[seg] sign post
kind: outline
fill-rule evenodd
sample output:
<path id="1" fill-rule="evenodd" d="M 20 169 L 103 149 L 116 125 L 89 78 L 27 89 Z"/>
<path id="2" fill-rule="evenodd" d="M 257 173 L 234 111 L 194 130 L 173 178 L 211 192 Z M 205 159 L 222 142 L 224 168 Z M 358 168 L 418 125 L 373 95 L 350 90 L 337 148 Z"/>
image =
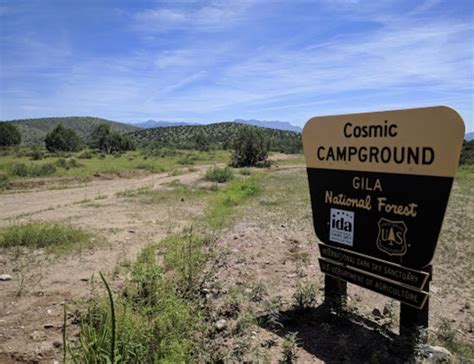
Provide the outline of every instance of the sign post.
<path id="1" fill-rule="evenodd" d="M 412 334 L 415 326 L 428 327 L 429 285 L 432 272 L 431 265 L 459 158 L 464 136 L 464 124 L 460 116 L 452 108 L 436 107 L 311 118 L 306 124 L 303 131 L 303 143 L 308 175 L 315 232 L 320 241 L 320 269 L 325 275 L 327 303 L 339 308 L 345 302 L 346 282 L 355 284 L 401 301 L 401 335 Z"/>

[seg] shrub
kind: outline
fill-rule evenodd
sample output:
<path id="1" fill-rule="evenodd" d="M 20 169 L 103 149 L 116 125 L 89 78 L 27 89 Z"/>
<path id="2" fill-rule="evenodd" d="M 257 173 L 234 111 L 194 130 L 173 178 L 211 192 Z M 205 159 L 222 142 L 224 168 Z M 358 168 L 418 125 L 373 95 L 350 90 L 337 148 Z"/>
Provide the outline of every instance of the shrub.
<path id="1" fill-rule="evenodd" d="M 45 142 L 46 147 L 50 152 L 63 151 L 67 151 L 72 152 L 80 150 L 82 143 L 80 138 L 73 129 L 65 128 L 62 124 L 58 124 L 51 132 L 46 135 Z"/>
<path id="2" fill-rule="evenodd" d="M 56 165 L 61 168 L 68 170 L 72 168 L 78 168 L 82 166 L 75 158 L 63 159 L 65 158 L 61 158 L 56 161 Z"/>
<path id="3" fill-rule="evenodd" d="M 269 140 L 265 135 L 263 131 L 254 127 L 247 126 L 239 130 L 239 132 L 234 142 L 233 148 L 234 148 L 231 161 L 231 166 L 236 167 L 241 167 L 258 166 L 258 164 L 266 160 L 268 156 L 269 145 Z"/>
<path id="4" fill-rule="evenodd" d="M 228 182 L 234 178 L 234 175 L 231 169 L 227 167 L 226 168 L 212 167 L 206 171 L 205 178 L 205 180 L 208 181 L 220 183 Z"/>
<path id="5" fill-rule="evenodd" d="M 94 156 L 93 155 L 90 150 L 86 150 L 82 152 L 78 157 L 80 159 L 90 159 Z"/>
<path id="6" fill-rule="evenodd" d="M 32 160 L 42 160 L 44 157 L 44 155 L 41 149 L 38 145 L 34 145 L 31 150 L 31 154 L 30 155 Z"/>
<path id="7" fill-rule="evenodd" d="M 56 172 L 56 168 L 54 164 L 50 163 L 44 163 L 46 164 L 36 165 L 31 165 L 29 173 L 31 177 L 37 177 L 48 176 L 53 174 Z"/>
<path id="8" fill-rule="evenodd" d="M 10 181 L 7 175 L 3 174 L 0 173 L 0 190 L 4 190 L 9 188 Z"/>
<path id="9" fill-rule="evenodd" d="M 16 145 L 20 144 L 21 140 L 21 134 L 17 127 L 14 125 L 10 123 L 6 122 L 0 122 L 0 147 L 4 147 Z"/>
<path id="10" fill-rule="evenodd" d="M 14 176 L 23 177 L 27 177 L 28 175 L 28 170 L 27 166 L 23 163 L 15 163 L 10 166 L 10 174 Z"/>

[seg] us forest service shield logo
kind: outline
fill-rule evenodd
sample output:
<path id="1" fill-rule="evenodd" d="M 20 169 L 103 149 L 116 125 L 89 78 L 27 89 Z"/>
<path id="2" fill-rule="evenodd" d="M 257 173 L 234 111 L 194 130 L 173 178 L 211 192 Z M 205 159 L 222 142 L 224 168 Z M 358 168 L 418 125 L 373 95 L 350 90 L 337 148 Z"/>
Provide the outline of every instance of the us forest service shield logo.
<path id="1" fill-rule="evenodd" d="M 402 256 L 406 254 L 407 250 L 406 236 L 407 228 L 403 221 L 393 221 L 383 218 L 381 218 L 378 223 L 378 235 L 376 244 L 379 249 L 384 252 L 391 256 Z"/>

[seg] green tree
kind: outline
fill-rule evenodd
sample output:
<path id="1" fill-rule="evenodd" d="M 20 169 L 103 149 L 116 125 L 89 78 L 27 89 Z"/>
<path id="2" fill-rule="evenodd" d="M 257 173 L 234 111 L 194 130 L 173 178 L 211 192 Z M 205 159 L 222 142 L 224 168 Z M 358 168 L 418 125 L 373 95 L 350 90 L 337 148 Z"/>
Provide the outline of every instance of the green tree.
<path id="1" fill-rule="evenodd" d="M 269 140 L 265 135 L 263 131 L 257 128 L 249 126 L 245 126 L 240 129 L 236 138 L 234 141 L 233 149 L 234 149 L 232 156 L 231 165 L 235 167 L 239 167 L 258 166 L 264 164 L 268 156 L 268 152 L 270 144 Z"/>
<path id="2" fill-rule="evenodd" d="M 91 141 L 90 146 L 97 149 L 101 150 L 106 153 L 110 154 L 111 153 L 132 150 L 135 148 L 134 144 L 129 137 L 116 132 L 112 131 L 110 125 L 106 124 L 100 124 L 91 132 Z"/>
<path id="3" fill-rule="evenodd" d="M 210 147 L 210 141 L 207 135 L 201 130 L 200 129 L 197 133 L 195 141 L 196 146 L 197 150 L 202 151 L 209 151 Z"/>
<path id="4" fill-rule="evenodd" d="M 17 127 L 14 125 L 10 123 L 4 122 L 0 122 L 0 147 L 2 147 L 16 145 L 20 144 L 21 140 L 21 134 Z"/>
<path id="5" fill-rule="evenodd" d="M 460 158 L 460 164 L 474 164 L 474 140 L 468 141 L 464 140 L 464 141 Z"/>
<path id="6" fill-rule="evenodd" d="M 63 124 L 58 124 L 51 132 L 46 135 L 45 142 L 46 148 L 51 152 L 63 151 L 67 151 L 72 152 L 80 150 L 82 146 L 82 142 L 80 138 L 73 129 L 67 128 L 62 125 Z"/>

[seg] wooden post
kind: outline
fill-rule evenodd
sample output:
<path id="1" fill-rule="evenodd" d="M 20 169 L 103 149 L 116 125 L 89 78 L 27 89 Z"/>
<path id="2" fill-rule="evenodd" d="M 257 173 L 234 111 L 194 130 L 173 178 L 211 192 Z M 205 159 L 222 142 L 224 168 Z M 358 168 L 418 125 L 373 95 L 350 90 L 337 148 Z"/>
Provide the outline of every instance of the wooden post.
<path id="1" fill-rule="evenodd" d="M 429 295 L 422 309 L 418 309 L 405 304 L 401 302 L 400 309 L 400 336 L 407 339 L 422 339 L 420 336 L 422 330 L 428 328 L 429 312 Z M 422 270 L 429 273 L 429 276 L 423 288 L 424 291 L 429 292 L 430 281 L 432 280 L 432 266 L 430 265 Z"/>
<path id="2" fill-rule="evenodd" d="M 341 279 L 335 278 L 326 274 L 325 277 L 325 303 L 330 307 L 336 309 L 341 309 L 346 305 L 347 301 L 347 283 Z"/>

